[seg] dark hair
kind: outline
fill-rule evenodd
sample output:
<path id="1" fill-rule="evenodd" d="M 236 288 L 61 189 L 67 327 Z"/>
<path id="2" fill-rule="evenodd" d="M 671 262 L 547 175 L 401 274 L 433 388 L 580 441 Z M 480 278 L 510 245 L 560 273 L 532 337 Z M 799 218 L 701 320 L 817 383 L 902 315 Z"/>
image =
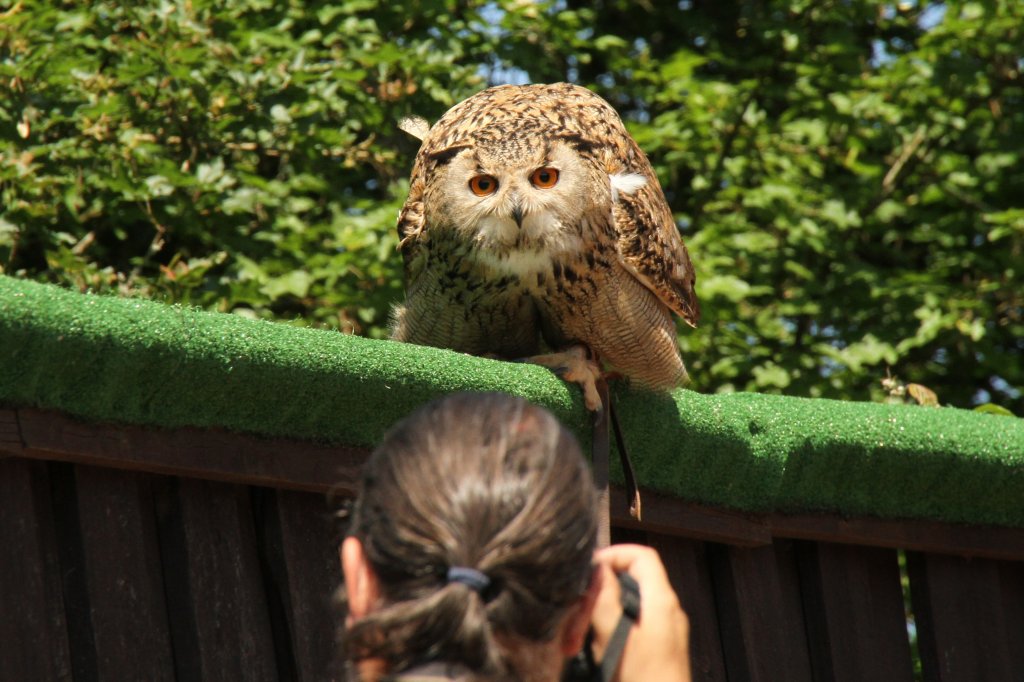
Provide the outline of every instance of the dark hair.
<path id="1" fill-rule="evenodd" d="M 507 642 L 550 642 L 563 615 L 588 587 L 596 535 L 596 502 L 590 472 L 573 435 L 545 410 L 508 395 L 462 393 L 428 404 L 394 426 L 365 466 L 349 533 L 362 541 L 368 561 L 379 579 L 382 596 L 371 613 L 352 624 L 341 637 L 346 659 L 381 658 L 393 672 L 417 663 L 443 660 L 463 665 L 474 674 L 492 679 L 515 675 L 523 664 L 507 651 Z M 465 584 L 447 581 L 447 570 L 454 566 L 473 568 L 487 575 L 491 585 L 479 592 Z"/>

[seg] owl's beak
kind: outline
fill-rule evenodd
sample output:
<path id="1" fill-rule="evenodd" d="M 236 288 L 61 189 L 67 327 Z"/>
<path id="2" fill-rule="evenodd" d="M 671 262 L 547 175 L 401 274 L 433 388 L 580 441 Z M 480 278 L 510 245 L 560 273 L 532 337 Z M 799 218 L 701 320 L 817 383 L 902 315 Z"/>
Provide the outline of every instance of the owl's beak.
<path id="1" fill-rule="evenodd" d="M 523 207 L 518 197 L 513 197 L 512 202 L 512 210 L 511 214 L 518 227 L 522 228 L 523 212 Z"/>

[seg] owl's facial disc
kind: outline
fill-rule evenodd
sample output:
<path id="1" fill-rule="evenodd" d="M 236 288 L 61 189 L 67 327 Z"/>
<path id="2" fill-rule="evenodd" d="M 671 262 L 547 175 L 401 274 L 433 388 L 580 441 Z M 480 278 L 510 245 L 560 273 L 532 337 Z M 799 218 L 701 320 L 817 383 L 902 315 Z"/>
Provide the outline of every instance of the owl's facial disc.
<path id="1" fill-rule="evenodd" d="M 536 169 L 529 170 L 518 168 L 497 175 L 499 186 L 494 196 L 481 203 L 482 212 L 477 222 L 478 238 L 496 248 L 511 248 L 516 250 L 549 249 L 563 227 L 563 221 L 557 205 L 561 198 L 550 189 L 540 189 L 531 185 L 528 178 Z"/>
<path id="2" fill-rule="evenodd" d="M 534 269 L 550 262 L 550 257 L 559 253 L 574 252 L 582 248 L 580 230 L 581 216 L 593 210 L 594 192 L 585 189 L 594 186 L 607 186 L 607 174 L 601 184 L 595 184 L 588 165 L 582 162 L 575 149 L 562 141 L 545 144 L 529 144 L 519 138 L 513 143 L 506 139 L 502 144 L 491 145 L 482 142 L 462 148 L 440 169 L 443 201 L 427 202 L 437 214 L 427 220 L 447 223 L 464 234 L 477 248 L 481 256 L 499 261 L 517 271 Z"/>

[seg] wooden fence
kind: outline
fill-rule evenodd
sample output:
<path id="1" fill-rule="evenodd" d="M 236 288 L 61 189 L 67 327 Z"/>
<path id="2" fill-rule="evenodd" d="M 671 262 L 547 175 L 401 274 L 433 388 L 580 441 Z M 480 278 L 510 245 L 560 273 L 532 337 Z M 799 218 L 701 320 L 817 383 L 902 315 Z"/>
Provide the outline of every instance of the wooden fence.
<path id="1" fill-rule="evenodd" d="M 0 681 L 70 680 L 332 680 L 336 612 L 331 597 L 340 580 L 336 549 L 339 538 L 327 493 L 350 494 L 367 451 L 263 439 L 213 430 L 154 430 L 83 423 L 55 413 L 25 409 L 0 409 Z M 659 549 L 692 622 L 691 646 L 695 680 L 789 682 L 833 680 L 896 682 L 916 679 L 971 682 L 1024 680 L 1024 530 L 963 527 L 937 523 L 727 513 L 646 492 L 642 525 L 613 511 L 613 541 L 639 541 Z M 906 609 L 902 580 L 909 581 L 912 609 Z M 908 613 L 916 630 L 916 654 L 908 634 Z M 613 509 L 625 511 L 625 500 L 616 492 Z"/>

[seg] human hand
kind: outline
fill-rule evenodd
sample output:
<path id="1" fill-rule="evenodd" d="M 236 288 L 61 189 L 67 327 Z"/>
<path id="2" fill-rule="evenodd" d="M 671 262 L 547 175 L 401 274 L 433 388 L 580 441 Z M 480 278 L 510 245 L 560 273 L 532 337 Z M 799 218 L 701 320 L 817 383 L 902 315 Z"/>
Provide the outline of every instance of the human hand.
<path id="1" fill-rule="evenodd" d="M 601 586 L 592 618 L 595 658 L 602 660 L 605 648 L 622 612 L 619 596 L 619 582 L 614 576 L 625 571 L 639 583 L 641 599 L 640 618 L 630 632 L 619 669 L 619 682 L 691 682 L 689 658 L 689 622 L 670 583 L 665 569 L 658 554 L 654 549 L 639 545 L 614 545 L 595 552 L 595 561 L 601 572 Z"/>

